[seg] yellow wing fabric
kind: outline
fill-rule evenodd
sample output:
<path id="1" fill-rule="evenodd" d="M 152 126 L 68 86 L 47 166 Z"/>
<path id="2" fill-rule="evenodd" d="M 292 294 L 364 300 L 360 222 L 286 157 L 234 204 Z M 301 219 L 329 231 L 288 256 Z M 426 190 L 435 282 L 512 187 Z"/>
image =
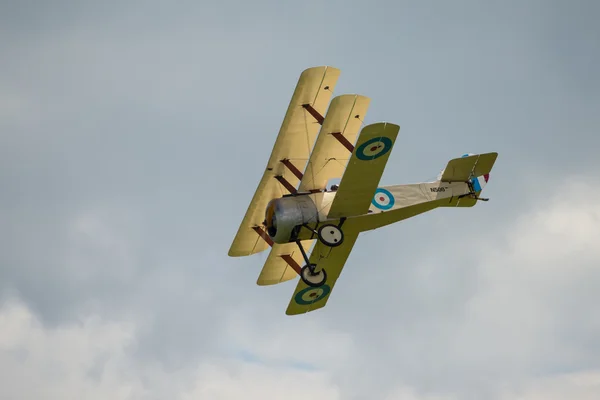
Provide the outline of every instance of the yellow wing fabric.
<path id="1" fill-rule="evenodd" d="M 493 152 L 492 153 L 488 153 L 473 155 L 465 157 L 453 159 L 449 161 L 442 175 L 441 180 L 443 182 L 467 182 L 470 178 L 482 176 L 490 173 L 499 153 Z"/>
<path id="2" fill-rule="evenodd" d="M 273 285 L 296 278 L 299 274 L 288 262 L 287 258 L 290 257 L 296 265 L 301 266 L 305 264 L 297 243 L 286 243 L 284 244 L 274 244 L 264 265 L 257 281 L 257 284 L 262 286 L 267 285 Z M 304 249 L 310 249 L 315 240 L 303 240 L 301 243 Z"/>
<path id="3" fill-rule="evenodd" d="M 279 197 L 287 192 L 275 177 L 280 175 L 295 188 L 300 180 L 297 176 L 282 164 L 281 160 L 285 159 L 294 160 L 307 160 L 315 141 L 320 128 L 319 122 L 302 106 L 307 104 L 322 115 L 324 114 L 341 71 L 331 67 L 322 66 L 307 69 L 301 74 L 264 173 L 235 237 L 229 251 L 229 256 L 246 256 L 266 250 L 270 246 L 254 231 L 252 227 L 261 226 L 264 219 L 264 214 L 267 203 L 274 198 Z"/>
<path id="4" fill-rule="evenodd" d="M 328 218 L 340 218 L 365 214 L 368 210 L 384 170 L 399 131 L 400 126 L 389 123 L 374 123 L 363 128 L 347 166 L 328 214 Z"/>
<path id="5" fill-rule="evenodd" d="M 350 94 L 336 97 L 331 102 L 319 134 L 299 186 L 299 191 L 308 191 L 317 189 L 324 190 L 329 179 L 342 177 L 346 165 L 351 153 L 340 141 L 336 136 L 341 134 L 349 144 L 354 143 L 366 114 L 370 101 L 368 97 Z"/>
<path id="6" fill-rule="evenodd" d="M 331 292 L 339 276 L 359 234 L 358 230 L 344 226 L 344 240 L 342 244 L 336 247 L 331 248 L 318 241 L 317 242 L 309 259 L 310 263 L 316 264 L 318 270 L 323 269 L 327 272 L 327 281 L 323 286 L 316 288 L 308 286 L 300 279 L 286 311 L 286 315 L 294 315 L 301 314 L 316 310 L 325 306 L 329 298 Z"/>

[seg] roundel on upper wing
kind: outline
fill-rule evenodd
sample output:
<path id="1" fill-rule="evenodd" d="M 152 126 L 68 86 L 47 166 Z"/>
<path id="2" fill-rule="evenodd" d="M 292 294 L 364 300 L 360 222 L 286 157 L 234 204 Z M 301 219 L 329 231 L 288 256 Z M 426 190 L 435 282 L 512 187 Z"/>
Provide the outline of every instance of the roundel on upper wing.
<path id="1" fill-rule="evenodd" d="M 309 305 L 317 302 L 326 297 L 330 293 L 331 289 L 327 284 L 325 284 L 319 287 L 308 287 L 302 290 L 296 294 L 295 298 L 295 302 L 300 305 Z"/>
<path id="2" fill-rule="evenodd" d="M 375 194 L 372 200 L 372 204 L 377 208 L 383 210 L 388 210 L 393 207 L 395 203 L 395 199 L 391 192 L 383 188 L 378 188 L 375 192 Z"/>
<path id="3" fill-rule="evenodd" d="M 391 149 L 393 144 L 391 139 L 387 137 L 376 137 L 378 138 L 373 138 L 367 141 L 361 145 L 356 149 L 356 157 L 361 160 L 372 160 L 382 156 L 389 152 Z"/>

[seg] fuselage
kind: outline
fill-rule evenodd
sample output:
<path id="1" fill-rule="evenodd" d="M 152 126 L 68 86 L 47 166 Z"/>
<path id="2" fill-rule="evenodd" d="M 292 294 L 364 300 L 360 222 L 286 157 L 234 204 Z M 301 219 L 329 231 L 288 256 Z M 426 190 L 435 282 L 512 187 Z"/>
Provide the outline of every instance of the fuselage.
<path id="1" fill-rule="evenodd" d="M 269 235 L 275 243 L 285 243 L 314 238 L 316 230 L 322 225 L 328 223 L 337 223 L 339 218 L 329 218 L 328 214 L 337 192 L 333 190 L 323 192 L 289 195 L 272 200 L 267 206 L 265 214 L 265 224 Z M 364 213 L 345 216 L 345 218 L 367 218 L 383 213 L 388 213 L 428 203 L 436 206 L 442 206 L 446 203 L 460 203 L 459 197 L 469 193 L 469 186 L 462 182 L 449 183 L 437 181 L 435 182 L 385 186 L 377 189 L 368 207 Z"/>

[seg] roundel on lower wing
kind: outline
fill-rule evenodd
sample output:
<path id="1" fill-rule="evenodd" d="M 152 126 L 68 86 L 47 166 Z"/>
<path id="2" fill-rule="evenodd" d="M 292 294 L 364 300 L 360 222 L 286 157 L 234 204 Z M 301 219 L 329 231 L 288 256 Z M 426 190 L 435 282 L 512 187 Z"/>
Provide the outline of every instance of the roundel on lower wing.
<path id="1" fill-rule="evenodd" d="M 356 153 L 356 157 L 361 160 L 371 160 L 375 159 L 384 155 L 390 151 L 393 145 L 392 140 L 386 137 L 378 137 L 369 140 L 357 148 Z"/>
<path id="2" fill-rule="evenodd" d="M 391 209 L 394 205 L 395 201 L 394 197 L 391 192 L 383 188 L 378 188 L 375 192 L 375 194 L 372 200 L 372 204 L 377 208 L 383 210 L 387 210 Z"/>
<path id="3" fill-rule="evenodd" d="M 317 302 L 326 297 L 330 292 L 331 288 L 326 284 L 319 287 L 308 287 L 302 290 L 296 294 L 295 298 L 295 302 L 300 305 L 309 305 Z"/>

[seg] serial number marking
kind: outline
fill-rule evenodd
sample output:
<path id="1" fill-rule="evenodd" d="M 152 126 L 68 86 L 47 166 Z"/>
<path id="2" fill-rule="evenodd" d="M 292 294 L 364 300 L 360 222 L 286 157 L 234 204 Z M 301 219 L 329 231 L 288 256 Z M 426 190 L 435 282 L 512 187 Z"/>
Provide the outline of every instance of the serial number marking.
<path id="1" fill-rule="evenodd" d="M 445 192 L 446 188 L 447 187 L 432 187 L 434 188 L 430 188 L 431 192 Z"/>

